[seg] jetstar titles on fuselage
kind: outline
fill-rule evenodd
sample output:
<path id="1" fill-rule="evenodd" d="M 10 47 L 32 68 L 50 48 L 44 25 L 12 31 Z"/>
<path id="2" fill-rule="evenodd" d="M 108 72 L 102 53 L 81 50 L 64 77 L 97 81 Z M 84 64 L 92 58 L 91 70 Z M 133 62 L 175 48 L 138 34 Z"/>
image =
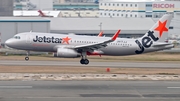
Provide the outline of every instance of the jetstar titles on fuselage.
<path id="1" fill-rule="evenodd" d="M 38 42 L 51 43 L 62 43 L 62 38 L 56 38 L 52 36 L 53 37 L 49 37 L 43 36 L 44 37 L 36 36 L 37 37 L 33 39 L 34 42 Z"/>

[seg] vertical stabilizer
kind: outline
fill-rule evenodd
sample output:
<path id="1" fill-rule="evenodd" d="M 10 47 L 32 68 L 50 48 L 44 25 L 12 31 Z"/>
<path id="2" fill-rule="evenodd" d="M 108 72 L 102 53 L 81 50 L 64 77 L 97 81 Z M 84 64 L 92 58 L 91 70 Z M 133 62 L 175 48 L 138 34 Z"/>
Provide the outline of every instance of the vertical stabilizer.
<path id="1" fill-rule="evenodd" d="M 153 27 L 150 28 L 150 29 L 141 39 L 148 36 L 152 36 L 150 37 L 154 40 L 153 41 L 161 42 L 165 42 L 167 40 L 168 36 L 168 32 L 170 23 L 172 19 L 172 15 L 168 14 L 166 14 L 160 18 L 153 26 Z"/>
<path id="2" fill-rule="evenodd" d="M 47 16 L 40 10 L 38 10 L 39 14 L 39 16 L 43 17 Z"/>
<path id="3" fill-rule="evenodd" d="M 172 15 L 165 14 L 165 15 L 156 22 L 150 30 L 148 30 L 146 34 L 142 37 L 136 40 L 135 41 L 139 48 L 139 49 L 135 51 L 136 54 L 140 54 L 144 52 L 147 49 L 154 45 L 154 43 L 160 42 L 161 43 L 165 43 L 167 41 L 168 35 L 169 26 L 172 18 Z"/>

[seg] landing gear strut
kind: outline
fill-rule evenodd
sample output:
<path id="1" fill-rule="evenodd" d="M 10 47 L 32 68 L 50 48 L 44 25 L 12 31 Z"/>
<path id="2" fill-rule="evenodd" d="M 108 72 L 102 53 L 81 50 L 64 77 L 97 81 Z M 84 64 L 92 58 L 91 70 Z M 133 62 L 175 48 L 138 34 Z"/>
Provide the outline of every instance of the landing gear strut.
<path id="1" fill-rule="evenodd" d="M 30 52 L 28 50 L 25 58 L 26 62 L 27 61 L 29 60 L 29 56 Z"/>
<path id="2" fill-rule="evenodd" d="M 88 61 L 86 52 L 82 52 L 82 57 L 80 61 L 81 64 L 85 64 L 85 65 L 89 64 L 89 59 Z"/>

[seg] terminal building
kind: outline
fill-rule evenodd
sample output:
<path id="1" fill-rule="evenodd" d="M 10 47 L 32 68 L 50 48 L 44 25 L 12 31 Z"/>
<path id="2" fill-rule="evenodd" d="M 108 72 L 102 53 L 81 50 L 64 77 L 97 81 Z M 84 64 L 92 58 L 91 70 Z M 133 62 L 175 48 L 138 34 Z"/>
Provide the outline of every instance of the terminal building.
<path id="1" fill-rule="evenodd" d="M 27 0 L 19 0 L 15 2 L 14 3 L 14 15 L 17 16 L 36 16 L 38 15 L 37 11 L 39 10 L 43 10 L 41 11 L 46 12 L 47 15 L 55 16 L 50 14 L 53 14 L 50 12 L 55 12 L 57 14 L 59 11 L 59 15 L 57 16 L 55 17 L 99 17 L 99 4 L 98 4 L 94 2 L 98 0 L 93 1 L 95 0 L 45 0 L 47 1 L 41 0 L 29 0 L 27 3 Z"/>
<path id="2" fill-rule="evenodd" d="M 100 1 L 96 0 L 53 0 L 54 3 L 98 3 Z"/>
<path id="3" fill-rule="evenodd" d="M 18 0 L 14 2 L 14 10 L 40 10 L 38 9 L 43 10 L 98 10 L 99 8 L 99 4 L 95 2 L 98 0 L 92 1 L 94 0 L 91 0 L 87 1 L 89 0 L 45 0 L 47 1 L 41 0 Z"/>
<path id="4" fill-rule="evenodd" d="M 180 1 L 153 1 L 131 0 L 132 1 L 126 0 L 101 0 L 101 2 L 99 4 L 100 13 L 100 17 L 142 17 L 159 18 L 166 13 L 169 13 L 175 15 L 173 16 L 180 15 Z"/>

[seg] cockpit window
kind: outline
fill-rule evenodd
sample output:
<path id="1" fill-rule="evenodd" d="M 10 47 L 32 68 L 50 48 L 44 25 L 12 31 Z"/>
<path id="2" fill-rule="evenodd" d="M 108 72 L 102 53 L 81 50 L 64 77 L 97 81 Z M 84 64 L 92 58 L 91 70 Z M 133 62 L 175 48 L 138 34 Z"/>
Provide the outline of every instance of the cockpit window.
<path id="1" fill-rule="evenodd" d="M 14 36 L 15 39 L 20 39 L 20 36 Z"/>

